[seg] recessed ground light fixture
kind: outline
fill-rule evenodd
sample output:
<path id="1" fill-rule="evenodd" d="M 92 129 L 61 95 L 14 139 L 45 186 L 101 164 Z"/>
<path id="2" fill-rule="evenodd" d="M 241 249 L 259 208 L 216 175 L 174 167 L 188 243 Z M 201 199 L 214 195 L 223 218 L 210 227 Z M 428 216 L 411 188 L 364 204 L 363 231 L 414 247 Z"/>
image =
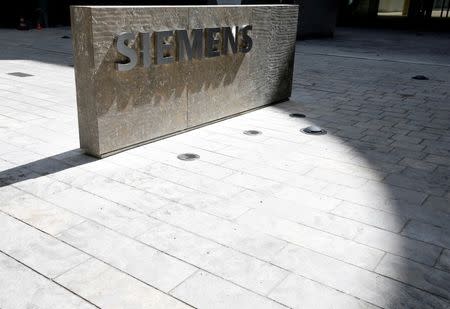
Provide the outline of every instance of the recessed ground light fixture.
<path id="1" fill-rule="evenodd" d="M 263 133 L 261 131 L 253 130 L 249 130 L 242 132 L 246 135 L 259 135 Z"/>
<path id="2" fill-rule="evenodd" d="M 417 76 L 413 76 L 412 79 L 419 80 L 428 80 L 430 79 L 423 75 L 415 75 Z"/>
<path id="3" fill-rule="evenodd" d="M 64 39 L 70 39 L 71 37 L 67 35 L 65 35 L 60 38 Z"/>
<path id="4" fill-rule="evenodd" d="M 176 157 L 179 159 L 185 161 L 191 161 L 199 159 L 200 157 L 199 155 L 192 153 L 183 153 L 185 154 L 181 154 Z"/>
<path id="5" fill-rule="evenodd" d="M 315 125 L 311 126 L 301 129 L 301 133 L 302 132 L 306 134 L 315 135 L 323 135 L 327 134 L 327 131 L 317 126 L 313 126 Z"/>
<path id="6" fill-rule="evenodd" d="M 293 113 L 289 115 L 290 117 L 295 118 L 305 118 L 306 116 L 305 114 L 297 113 Z"/>
<path id="7" fill-rule="evenodd" d="M 8 73 L 6 74 L 18 77 L 24 77 L 35 76 L 33 75 L 21 72 L 11 72 L 13 73 Z"/>

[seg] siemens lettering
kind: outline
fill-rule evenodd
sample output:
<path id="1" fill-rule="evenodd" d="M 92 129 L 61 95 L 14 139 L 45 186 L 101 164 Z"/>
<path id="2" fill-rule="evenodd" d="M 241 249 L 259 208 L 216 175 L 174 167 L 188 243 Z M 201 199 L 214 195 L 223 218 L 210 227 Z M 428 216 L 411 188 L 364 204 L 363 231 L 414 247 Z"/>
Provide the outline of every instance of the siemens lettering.
<path id="1" fill-rule="evenodd" d="M 252 48 L 253 42 L 248 32 L 253 29 L 251 25 L 245 25 L 240 30 L 238 26 L 229 27 L 197 29 L 193 29 L 189 36 L 187 30 L 180 30 L 153 32 L 152 35 L 148 32 L 140 32 L 138 36 L 130 32 L 121 33 L 114 39 L 114 44 L 118 52 L 124 58 L 124 61 L 116 62 L 116 67 L 118 71 L 127 71 L 132 69 L 137 65 L 139 56 L 142 67 L 149 67 L 152 62 L 157 65 L 196 59 L 209 58 L 229 54 L 229 48 L 232 54 L 240 53 L 248 53 Z M 153 43 L 153 53 L 151 50 L 151 40 Z M 139 52 L 135 49 L 139 46 Z"/>

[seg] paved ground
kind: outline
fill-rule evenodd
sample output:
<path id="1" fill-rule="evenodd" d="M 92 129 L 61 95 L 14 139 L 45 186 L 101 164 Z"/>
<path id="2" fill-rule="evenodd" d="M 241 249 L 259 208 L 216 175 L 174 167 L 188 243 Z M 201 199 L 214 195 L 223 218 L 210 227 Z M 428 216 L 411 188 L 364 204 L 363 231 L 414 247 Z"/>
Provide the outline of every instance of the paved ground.
<path id="1" fill-rule="evenodd" d="M 56 29 L 37 32 L 0 31 L 0 308 L 185 308 L 190 306 L 206 308 L 450 308 L 450 35 L 417 34 L 340 29 L 335 40 L 316 40 L 301 42 L 297 46 L 295 82 L 292 100 L 100 160 L 85 156 L 78 149 L 75 92 L 69 40 L 61 38 L 68 30 Z M 307 136 L 298 130 L 310 124 L 321 125 L 329 131 L 327 136 Z M 200 161 L 180 162 L 176 155 L 193 151 L 201 156 Z M 241 132 L 250 129 L 262 130 L 262 135 L 248 136 Z M 429 76 L 427 81 L 411 80 L 417 73 Z M 307 118 L 289 118 L 291 112 L 305 113 Z M 11 76 L 10 72 L 24 72 L 34 75 L 27 77 Z"/>

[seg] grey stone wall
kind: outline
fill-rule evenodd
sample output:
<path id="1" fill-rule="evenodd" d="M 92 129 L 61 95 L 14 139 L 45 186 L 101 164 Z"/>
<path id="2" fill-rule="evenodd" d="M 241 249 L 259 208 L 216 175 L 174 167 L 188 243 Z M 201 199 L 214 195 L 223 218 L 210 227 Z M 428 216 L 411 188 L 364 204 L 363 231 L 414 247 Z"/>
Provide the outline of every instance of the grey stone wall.
<path id="1" fill-rule="evenodd" d="M 291 91 L 298 7 L 286 5 L 261 6 L 212 6 L 152 7 L 148 6 L 126 7 L 100 6 L 72 6 L 71 10 L 80 140 L 81 147 L 90 154 L 101 157 L 177 132 L 288 98 Z M 250 25 L 254 28 L 249 33 L 253 41 L 253 47 L 249 53 L 228 54 L 218 57 L 156 65 L 145 68 L 140 64 L 128 71 L 117 71 L 114 64 L 121 58 L 113 44 L 115 36 L 122 32 L 150 32 L 170 30 L 206 28 Z M 138 38 L 133 44 L 138 45 Z"/>

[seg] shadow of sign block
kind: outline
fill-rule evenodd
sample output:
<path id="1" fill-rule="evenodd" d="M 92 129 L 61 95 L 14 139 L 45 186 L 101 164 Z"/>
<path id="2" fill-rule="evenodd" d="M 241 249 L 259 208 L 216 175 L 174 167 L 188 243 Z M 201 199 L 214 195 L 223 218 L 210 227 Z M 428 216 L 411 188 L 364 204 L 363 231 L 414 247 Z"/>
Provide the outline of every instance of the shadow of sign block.
<path id="1" fill-rule="evenodd" d="M 259 6 L 132 6 L 72 6 L 71 11 L 80 141 L 81 147 L 93 156 L 102 157 L 169 135 L 269 104 L 287 99 L 291 93 L 298 7 L 291 5 L 263 5 Z M 181 42 L 183 33 L 188 36 L 189 43 L 194 42 L 194 33 L 198 34 L 199 43 L 193 53 L 199 57 L 188 57 Z M 120 43 L 120 35 L 129 39 Z"/>

